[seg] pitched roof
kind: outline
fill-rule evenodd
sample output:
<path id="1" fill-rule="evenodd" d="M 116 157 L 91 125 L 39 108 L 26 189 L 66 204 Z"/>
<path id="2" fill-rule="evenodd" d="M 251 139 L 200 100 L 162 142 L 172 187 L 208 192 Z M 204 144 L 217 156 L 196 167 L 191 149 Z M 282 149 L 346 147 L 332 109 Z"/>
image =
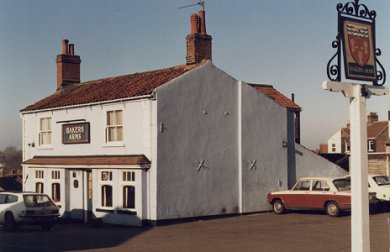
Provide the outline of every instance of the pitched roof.
<path id="1" fill-rule="evenodd" d="M 377 121 L 379 122 L 375 122 L 367 126 L 367 137 L 370 138 L 377 138 L 386 128 L 387 130 L 388 122 L 386 121 Z"/>
<path id="2" fill-rule="evenodd" d="M 257 84 L 248 84 L 260 92 L 266 95 L 272 99 L 277 103 L 280 105 L 289 109 L 296 110 L 301 110 L 300 106 L 295 103 L 290 99 L 285 96 L 277 90 L 271 85 Z"/>
<path id="3" fill-rule="evenodd" d="M 387 129 L 388 125 L 388 121 L 378 121 L 367 125 L 367 138 L 377 138 L 383 131 Z M 346 127 L 348 128 L 342 128 L 343 137 L 349 138 L 350 134 L 350 128 Z"/>
<path id="4" fill-rule="evenodd" d="M 69 106 L 86 104 L 123 99 L 133 97 L 138 97 L 151 94 L 158 87 L 170 81 L 191 70 L 196 68 L 206 61 L 199 64 L 189 65 L 181 65 L 157 70 L 101 79 L 80 83 L 76 83 L 45 98 L 21 110 L 23 112 L 57 108 L 65 107 Z M 301 108 L 296 104 L 270 85 L 256 84 L 248 84 L 258 91 L 266 95 L 282 106 L 294 110 L 301 110 Z"/>
<path id="5" fill-rule="evenodd" d="M 153 90 L 165 83 L 199 66 L 201 64 L 189 65 L 191 66 L 181 65 L 157 70 L 101 79 L 97 80 L 74 84 L 66 89 L 58 91 L 55 93 L 21 110 L 22 112 L 55 108 L 92 103 L 135 97 L 152 94 Z"/>

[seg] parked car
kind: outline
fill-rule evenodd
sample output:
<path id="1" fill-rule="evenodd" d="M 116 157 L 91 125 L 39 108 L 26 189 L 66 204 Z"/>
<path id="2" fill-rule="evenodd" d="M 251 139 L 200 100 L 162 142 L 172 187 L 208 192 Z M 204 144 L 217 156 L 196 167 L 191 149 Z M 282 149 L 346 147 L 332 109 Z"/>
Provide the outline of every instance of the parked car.
<path id="1" fill-rule="evenodd" d="M 0 192 L 0 224 L 5 226 L 6 230 L 16 230 L 17 227 L 22 224 L 34 224 L 41 225 L 43 230 L 51 230 L 55 222 L 59 216 L 59 209 L 53 201 L 46 194 L 30 192 Z"/>
<path id="2" fill-rule="evenodd" d="M 350 178 L 322 178 L 318 177 L 316 178 L 300 178 L 291 190 L 278 191 L 269 193 L 267 197 L 268 201 L 272 206 L 274 213 L 281 214 L 288 210 L 302 209 L 309 210 L 311 209 L 316 210 L 324 210 L 329 216 L 338 217 L 341 211 L 350 210 L 351 206 L 350 183 Z"/>
<path id="3" fill-rule="evenodd" d="M 388 176 L 384 175 L 368 175 L 369 192 L 376 193 L 376 198 L 381 202 L 390 202 L 390 179 Z"/>

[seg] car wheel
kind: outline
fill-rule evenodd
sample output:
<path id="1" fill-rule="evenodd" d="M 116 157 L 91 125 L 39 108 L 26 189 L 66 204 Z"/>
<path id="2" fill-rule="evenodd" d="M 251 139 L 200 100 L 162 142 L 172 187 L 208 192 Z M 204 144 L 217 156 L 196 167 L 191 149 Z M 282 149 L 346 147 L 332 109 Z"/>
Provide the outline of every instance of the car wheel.
<path id="1" fill-rule="evenodd" d="M 340 212 L 340 209 L 337 203 L 332 201 L 330 202 L 328 202 L 325 207 L 326 214 L 332 217 L 335 217 L 339 216 Z"/>
<path id="2" fill-rule="evenodd" d="M 41 225 L 42 230 L 47 231 L 51 231 L 53 228 L 53 223 L 45 223 Z"/>
<path id="3" fill-rule="evenodd" d="M 285 207 L 282 201 L 278 199 L 274 201 L 273 202 L 273 211 L 277 214 L 283 214 L 285 211 Z"/>
<path id="4" fill-rule="evenodd" d="M 4 217 L 4 223 L 6 230 L 11 231 L 15 231 L 17 229 L 17 225 L 13 215 L 11 212 L 7 212 Z"/>

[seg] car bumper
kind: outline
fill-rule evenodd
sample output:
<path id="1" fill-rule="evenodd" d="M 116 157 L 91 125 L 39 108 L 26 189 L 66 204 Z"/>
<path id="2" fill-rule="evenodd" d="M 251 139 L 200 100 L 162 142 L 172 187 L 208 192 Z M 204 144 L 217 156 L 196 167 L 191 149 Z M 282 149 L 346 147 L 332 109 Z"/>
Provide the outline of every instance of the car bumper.
<path id="1" fill-rule="evenodd" d="M 20 214 L 19 216 L 22 221 L 22 222 L 29 223 L 38 223 L 49 222 L 53 222 L 57 220 L 60 215 L 58 214 L 37 215 Z"/>

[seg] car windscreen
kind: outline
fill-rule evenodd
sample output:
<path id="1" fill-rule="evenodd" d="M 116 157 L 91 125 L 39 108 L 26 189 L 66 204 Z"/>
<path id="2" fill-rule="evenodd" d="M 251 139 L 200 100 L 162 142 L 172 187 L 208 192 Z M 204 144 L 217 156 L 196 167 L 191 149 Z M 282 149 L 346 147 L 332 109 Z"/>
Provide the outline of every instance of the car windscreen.
<path id="1" fill-rule="evenodd" d="M 390 185 L 390 181 L 389 177 L 385 176 L 376 176 L 374 177 L 373 178 L 373 179 L 376 183 L 377 184 L 380 186 L 386 185 Z"/>
<path id="2" fill-rule="evenodd" d="M 334 184 L 338 191 L 346 191 L 350 190 L 351 186 L 351 183 L 349 178 L 343 178 L 341 179 L 337 179 L 333 180 L 333 184 Z"/>
<path id="3" fill-rule="evenodd" d="M 47 195 L 24 195 L 24 200 L 26 207 L 42 207 L 55 206 L 55 205 Z"/>

